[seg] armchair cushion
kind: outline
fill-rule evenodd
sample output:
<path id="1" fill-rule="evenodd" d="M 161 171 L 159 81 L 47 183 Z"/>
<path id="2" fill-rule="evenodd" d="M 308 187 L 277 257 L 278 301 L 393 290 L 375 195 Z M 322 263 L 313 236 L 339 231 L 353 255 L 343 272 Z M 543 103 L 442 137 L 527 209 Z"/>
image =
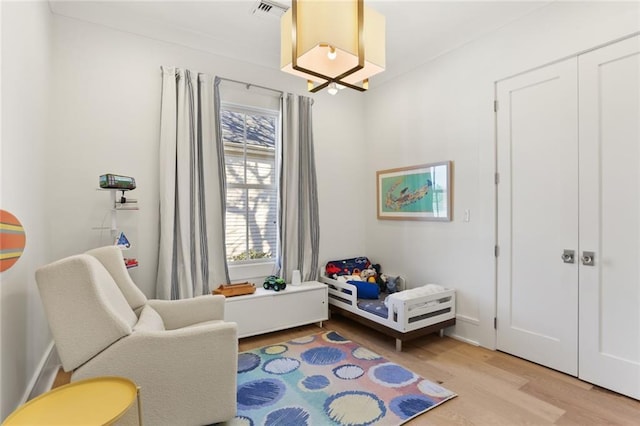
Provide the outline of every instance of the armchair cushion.
<path id="1" fill-rule="evenodd" d="M 139 317 L 137 324 L 134 326 L 133 331 L 164 331 L 165 329 L 163 321 L 159 314 L 149 305 L 145 305 L 142 310 Z"/>
<path id="2" fill-rule="evenodd" d="M 148 301 L 148 304 L 158 312 L 162 319 L 167 330 L 175 329 L 185 327 L 199 323 L 215 320 L 224 320 L 224 307 L 225 297 L 220 295 L 204 295 L 189 299 L 171 300 L 165 300 L 153 299 Z"/>

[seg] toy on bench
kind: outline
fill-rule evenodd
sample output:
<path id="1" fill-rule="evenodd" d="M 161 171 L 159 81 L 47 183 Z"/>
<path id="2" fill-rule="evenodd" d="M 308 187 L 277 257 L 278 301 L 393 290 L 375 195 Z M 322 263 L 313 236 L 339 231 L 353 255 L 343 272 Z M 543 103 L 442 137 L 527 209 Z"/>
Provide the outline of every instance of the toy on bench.
<path id="1" fill-rule="evenodd" d="M 285 290 L 286 289 L 286 285 L 285 280 L 281 278 L 274 275 L 271 275 L 266 278 L 263 284 L 263 288 L 268 290 L 271 289 L 275 290 L 277 292 L 281 290 Z"/>
<path id="2" fill-rule="evenodd" d="M 217 288 L 212 291 L 212 294 L 217 295 L 223 295 L 226 297 L 230 297 L 249 294 L 253 294 L 256 288 L 254 283 L 247 282 L 242 283 L 228 284 L 222 284 Z"/>

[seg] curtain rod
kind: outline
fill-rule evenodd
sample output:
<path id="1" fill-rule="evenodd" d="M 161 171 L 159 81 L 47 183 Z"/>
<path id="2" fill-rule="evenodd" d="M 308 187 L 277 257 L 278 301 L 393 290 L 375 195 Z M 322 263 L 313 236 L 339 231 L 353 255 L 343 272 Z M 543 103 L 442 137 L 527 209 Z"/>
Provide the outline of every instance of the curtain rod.
<path id="1" fill-rule="evenodd" d="M 251 86 L 255 87 L 270 91 L 271 91 L 281 94 L 279 95 L 283 95 L 285 93 L 283 91 L 255 84 L 227 78 L 221 77 L 216 77 L 221 80 L 239 84 L 244 85 L 249 89 Z M 163 70 L 163 66 L 160 66 L 160 69 Z"/>
<path id="2" fill-rule="evenodd" d="M 252 87 L 256 87 L 262 89 L 278 93 L 282 96 L 284 92 L 280 90 L 274 89 L 267 87 L 251 83 L 249 83 L 232 79 L 221 77 L 217 77 L 221 80 L 238 84 L 245 85 L 248 89 Z"/>

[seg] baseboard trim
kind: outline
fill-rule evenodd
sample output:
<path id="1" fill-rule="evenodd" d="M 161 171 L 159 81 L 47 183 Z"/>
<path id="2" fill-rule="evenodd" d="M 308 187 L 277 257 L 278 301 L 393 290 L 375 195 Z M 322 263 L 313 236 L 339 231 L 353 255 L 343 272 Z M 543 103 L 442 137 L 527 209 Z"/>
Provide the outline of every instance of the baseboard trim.
<path id="1" fill-rule="evenodd" d="M 450 337 L 456 340 L 473 345 L 474 346 L 481 346 L 480 343 L 474 340 L 469 339 L 456 334 L 451 334 L 447 336 Z"/>
<path id="2" fill-rule="evenodd" d="M 20 404 L 23 404 L 29 400 L 51 389 L 60 365 L 60 361 L 52 340 L 48 346 L 31 380 L 28 385 L 22 398 Z"/>
<path id="3" fill-rule="evenodd" d="M 462 330 L 464 327 L 463 323 L 466 324 L 471 325 L 475 327 L 479 327 L 480 323 L 479 319 L 464 315 L 460 314 L 456 314 L 456 320 L 460 326 L 458 327 L 454 328 L 452 333 L 447 335 L 456 340 L 460 341 L 476 346 L 480 346 L 479 342 L 468 338 L 456 333 L 456 331 Z"/>
<path id="4" fill-rule="evenodd" d="M 460 314 L 456 314 L 456 320 L 477 326 L 479 326 L 480 322 L 479 319 Z"/>

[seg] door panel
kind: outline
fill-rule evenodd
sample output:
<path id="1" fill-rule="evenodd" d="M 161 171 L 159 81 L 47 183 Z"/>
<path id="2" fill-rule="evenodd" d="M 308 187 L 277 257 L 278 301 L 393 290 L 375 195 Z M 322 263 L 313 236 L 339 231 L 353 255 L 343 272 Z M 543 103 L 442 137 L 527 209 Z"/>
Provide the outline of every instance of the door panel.
<path id="1" fill-rule="evenodd" d="M 580 250 L 592 251 L 596 253 L 594 266 L 580 266 L 579 376 L 583 379 L 636 398 L 640 400 L 640 36 L 580 56 L 579 60 L 580 126 Z"/>
<path id="2" fill-rule="evenodd" d="M 573 58 L 497 83 L 497 96 L 499 108 L 497 116 L 497 164 L 500 181 L 498 188 L 498 244 L 501 252 L 498 258 L 497 319 L 497 349 L 513 354 L 570 374 L 577 374 L 577 329 L 578 273 L 577 264 L 566 264 L 560 259 L 564 249 L 578 249 L 578 189 L 577 185 L 578 167 L 577 112 L 577 60 Z"/>

